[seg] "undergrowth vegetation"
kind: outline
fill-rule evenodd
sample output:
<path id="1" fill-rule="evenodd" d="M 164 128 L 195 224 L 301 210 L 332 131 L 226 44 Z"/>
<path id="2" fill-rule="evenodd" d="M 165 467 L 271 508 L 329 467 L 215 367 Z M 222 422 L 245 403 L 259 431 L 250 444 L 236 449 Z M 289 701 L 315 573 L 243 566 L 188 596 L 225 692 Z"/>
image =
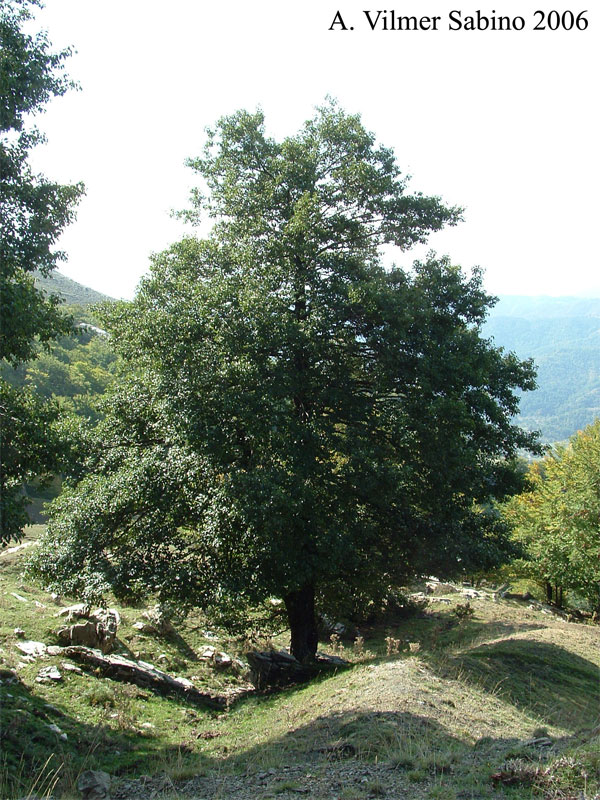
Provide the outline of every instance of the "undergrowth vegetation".
<path id="1" fill-rule="evenodd" d="M 333 762 L 351 760 L 365 764 L 388 764 L 390 778 L 410 788 L 416 798 L 490 797 L 593 798 L 598 791 L 599 658 L 596 625 L 567 622 L 514 599 L 494 602 L 492 593 L 470 600 L 467 614 L 462 594 L 431 598 L 427 606 L 417 603 L 412 616 L 366 626 L 350 642 L 335 634 L 320 644 L 323 651 L 335 651 L 351 662 L 351 668 L 306 684 L 268 693 L 247 692 L 221 712 L 202 708 L 88 671 L 58 655 L 28 659 L 17 647 L 22 638 L 55 645 L 59 609 L 75 599 L 54 597 L 23 579 L 22 568 L 24 548 L 0 555 L 1 651 L 1 797 L 74 797 L 77 776 L 85 769 L 102 769 L 122 780 L 145 774 L 165 774 L 174 788 L 199 775 L 276 773 L 292 765 L 306 765 L 310 775 L 326 774 Z M 201 689 L 220 695 L 248 685 L 246 675 L 218 669 L 197 657 L 207 644 L 243 659 L 248 640 L 231 638 L 200 615 L 189 615 L 166 637 L 142 633 L 134 627 L 145 607 L 122 607 L 117 651 L 188 679 Z M 379 778 L 373 777 L 339 797 L 377 797 Z M 268 638 L 268 631 L 256 631 L 253 646 L 285 647 L 287 632 Z M 293 797 L 301 783 L 280 779 L 275 796 Z M 62 680 L 38 682 L 41 667 L 56 665 Z M 25 546 L 39 535 L 42 526 L 32 526 L 24 542 Z"/>

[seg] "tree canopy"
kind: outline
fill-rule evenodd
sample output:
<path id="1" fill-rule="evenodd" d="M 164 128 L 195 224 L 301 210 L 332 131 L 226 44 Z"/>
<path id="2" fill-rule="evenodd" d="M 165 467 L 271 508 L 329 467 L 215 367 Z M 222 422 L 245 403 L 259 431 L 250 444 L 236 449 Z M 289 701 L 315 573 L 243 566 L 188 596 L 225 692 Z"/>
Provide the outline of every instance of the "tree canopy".
<path id="1" fill-rule="evenodd" d="M 503 510 L 505 517 L 514 529 L 515 535 L 526 551 L 526 559 L 522 563 L 526 573 L 547 588 L 549 598 L 561 604 L 563 589 L 574 591 L 587 600 L 592 610 L 600 614 L 600 419 L 572 438 L 568 446 L 559 447 L 542 461 L 532 465 L 529 471 L 529 489 L 506 503 Z"/>
<path id="2" fill-rule="evenodd" d="M 71 322 L 59 309 L 59 301 L 36 288 L 33 272 L 49 275 L 61 258 L 61 252 L 53 249 L 60 234 L 73 217 L 75 204 L 83 192 L 82 185 L 60 185 L 32 172 L 28 159 L 32 148 L 43 140 L 42 134 L 28 123 L 31 116 L 41 111 L 50 99 L 63 94 L 71 84 L 64 72 L 64 61 L 70 51 L 53 52 L 45 32 L 33 35 L 24 31 L 35 7 L 41 4 L 35 0 L 0 0 L 0 229 L 0 359 L 14 366 L 35 356 L 38 346 L 71 329 Z M 27 519 L 21 488 L 22 481 L 53 465 L 49 431 L 43 453 L 34 443 L 43 433 L 49 422 L 50 407 L 43 408 L 31 392 L 13 390 L 0 378 L 0 543 L 17 537 Z M 34 435 L 36 415 L 41 429 Z"/>
<path id="3" fill-rule="evenodd" d="M 501 351 L 479 335 L 491 299 L 482 289 L 478 270 L 469 279 L 446 258 L 431 257 L 408 270 L 383 268 L 379 249 L 386 243 L 404 250 L 461 216 L 437 198 L 410 192 L 392 151 L 378 145 L 359 119 L 329 102 L 294 136 L 278 142 L 266 135 L 262 113 L 239 112 L 223 119 L 209 132 L 204 156 L 189 162 L 204 181 L 204 191 L 194 191 L 191 218 L 207 212 L 216 221 L 209 239 L 187 238 L 153 258 L 151 274 L 141 284 L 134 303 L 114 306 L 108 322 L 115 347 L 130 366 L 130 378 L 113 385 L 105 406 L 106 417 L 90 435 L 87 460 L 68 491 L 56 502 L 46 541 L 36 555 L 35 573 L 75 593 L 97 598 L 109 588 L 124 596 L 154 591 L 162 599 L 190 605 L 255 603 L 273 595 L 284 598 L 290 624 L 292 653 L 309 660 L 316 650 L 315 604 L 348 603 L 361 593 L 376 593 L 418 571 L 433 569 L 447 575 L 501 560 L 509 547 L 505 530 L 489 502 L 516 489 L 516 475 L 510 463 L 519 448 L 535 448 L 535 438 L 511 424 L 518 405 L 515 390 L 534 387 L 533 366 Z"/>
<path id="4" fill-rule="evenodd" d="M 2 227 L 2 239 L 0 245 L 0 293 L 2 304 L 0 357 L 14 364 L 34 356 L 34 341 L 47 341 L 57 334 L 68 330 L 68 320 L 59 312 L 57 299 L 46 295 L 35 287 L 33 273 L 37 270 L 47 276 L 63 255 L 53 248 L 62 230 L 73 219 L 74 207 L 83 190 L 81 185 L 60 185 L 32 172 L 28 162 L 29 152 L 45 138 L 36 128 L 27 125 L 30 116 L 40 112 L 51 98 L 63 94 L 71 84 L 64 72 L 64 62 L 70 51 L 52 53 L 46 33 L 41 32 L 34 36 L 23 31 L 24 23 L 32 17 L 31 8 L 40 3 L 14 0 L 0 0 L 0 93 L 2 101 L 0 108 L 0 219 Z"/>

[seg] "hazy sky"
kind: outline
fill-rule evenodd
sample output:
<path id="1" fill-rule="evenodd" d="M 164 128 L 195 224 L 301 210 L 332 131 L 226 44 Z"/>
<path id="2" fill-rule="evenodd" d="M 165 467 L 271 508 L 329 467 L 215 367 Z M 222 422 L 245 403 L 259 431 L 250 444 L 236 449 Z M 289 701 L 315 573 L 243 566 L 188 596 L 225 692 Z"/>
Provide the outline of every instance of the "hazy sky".
<path id="1" fill-rule="evenodd" d="M 170 209 L 184 207 L 195 176 L 183 162 L 201 152 L 206 125 L 240 108 L 264 108 L 268 130 L 277 137 L 293 134 L 329 93 L 349 112 L 358 112 L 383 145 L 394 147 L 401 170 L 412 175 L 411 189 L 442 196 L 448 203 L 465 206 L 465 223 L 430 238 L 429 246 L 467 268 L 477 264 L 486 270 L 486 288 L 495 293 L 600 295 L 598 261 L 599 109 L 600 14 L 587 11 L 588 30 L 532 30 L 543 17 L 536 10 L 566 9 L 565 3 L 497 0 L 488 5 L 449 0 L 411 0 L 379 6 L 353 0 L 286 2 L 279 0 L 231 0 L 225 4 L 199 0 L 103 0 L 49 0 L 38 18 L 56 48 L 71 44 L 78 50 L 69 62 L 69 71 L 83 89 L 54 101 L 38 123 L 50 141 L 36 153 L 34 165 L 54 180 L 86 182 L 87 191 L 76 220 L 60 241 L 70 260 L 60 270 L 77 281 L 114 296 L 131 297 L 152 253 L 181 237 L 183 226 L 169 217 Z M 466 30 L 467 18 L 478 10 L 487 17 L 523 17 L 524 30 Z M 440 16 L 435 29 L 383 31 L 380 23 L 394 15 Z M 329 30 L 338 9 L 350 30 Z M 374 21 L 378 10 L 387 10 L 373 31 L 363 10 L 368 9 Z M 407 265 L 424 251 L 397 255 L 397 263 Z M 575 15 L 586 7 L 570 6 Z M 557 16 L 543 19 L 555 26 Z"/>

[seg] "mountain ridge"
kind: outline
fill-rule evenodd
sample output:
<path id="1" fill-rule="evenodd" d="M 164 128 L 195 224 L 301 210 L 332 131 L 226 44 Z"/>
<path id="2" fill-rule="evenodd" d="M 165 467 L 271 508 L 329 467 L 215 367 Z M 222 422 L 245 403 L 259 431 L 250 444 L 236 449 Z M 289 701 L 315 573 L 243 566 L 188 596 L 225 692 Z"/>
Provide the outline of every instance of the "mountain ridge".
<path id="1" fill-rule="evenodd" d="M 540 430 L 543 443 L 564 441 L 600 416 L 600 299 L 592 298 L 505 295 L 500 297 L 495 307 L 491 308 L 483 328 L 483 334 L 493 340 L 496 345 L 513 352 L 521 359 L 531 358 L 537 366 L 537 390 L 522 395 L 517 423 L 528 430 Z"/>
<path id="2" fill-rule="evenodd" d="M 45 293 L 58 296 L 66 303 L 70 305 L 81 305 L 86 306 L 105 301 L 112 301 L 116 298 L 114 298 L 90 288 L 66 276 L 58 271 L 54 271 L 48 276 L 43 276 L 38 272 L 35 273 L 35 281 L 37 288 L 42 289 Z"/>
<path id="3" fill-rule="evenodd" d="M 600 298 L 568 296 L 528 295 L 498 295 L 498 302 L 489 310 L 488 319 L 505 316 L 510 317 L 519 317 L 524 315 L 529 319 L 554 319 L 566 317 L 589 317 L 600 318 Z"/>

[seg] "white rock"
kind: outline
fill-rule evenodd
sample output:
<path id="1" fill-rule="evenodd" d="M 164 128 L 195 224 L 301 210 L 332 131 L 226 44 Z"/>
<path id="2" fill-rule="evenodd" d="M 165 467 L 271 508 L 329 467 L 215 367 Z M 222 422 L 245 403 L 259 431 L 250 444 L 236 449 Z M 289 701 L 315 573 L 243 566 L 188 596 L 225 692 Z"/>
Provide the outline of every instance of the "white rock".
<path id="1" fill-rule="evenodd" d="M 44 643 L 31 640 L 24 641 L 16 643 L 16 647 L 22 652 L 29 656 L 39 657 L 45 654 L 48 649 Z"/>
<path id="2" fill-rule="evenodd" d="M 215 653 L 214 659 L 215 665 L 220 668 L 229 668 L 232 664 L 232 658 L 227 653 L 221 652 Z"/>
<path id="3" fill-rule="evenodd" d="M 188 689 L 193 689 L 194 685 L 191 681 L 186 678 L 182 677 L 176 677 L 178 678 L 173 678 L 177 683 L 181 685 L 185 688 Z"/>
<path id="4" fill-rule="evenodd" d="M 84 603 L 80 603 L 71 606 L 60 609 L 61 610 L 54 615 L 57 617 L 65 617 L 70 618 L 77 617 L 88 618 L 90 610 L 89 606 Z"/>
<path id="5" fill-rule="evenodd" d="M 63 662 L 62 661 L 61 666 L 64 670 L 72 672 L 79 674 L 83 674 L 83 670 L 79 667 L 75 665 L 68 662 Z"/>
<path id="6" fill-rule="evenodd" d="M 50 730 L 57 734 L 59 734 L 63 733 L 59 726 L 53 723 L 46 723 Z"/>
<path id="7" fill-rule="evenodd" d="M 160 670 L 153 664 L 142 660 L 138 660 L 138 665 L 147 670 L 157 672 L 155 673 L 164 674 L 161 670 Z"/>
<path id="8" fill-rule="evenodd" d="M 232 663 L 232 667 L 237 674 L 242 674 L 249 671 L 250 668 L 248 664 L 238 658 L 234 658 Z"/>
<path id="9" fill-rule="evenodd" d="M 48 683 L 54 681 L 60 681 L 63 679 L 61 674 L 56 666 L 48 666 L 50 667 L 45 667 L 40 670 L 35 680 L 39 683 Z"/>
<path id="10" fill-rule="evenodd" d="M 428 594 L 440 595 L 452 593 L 457 593 L 459 590 L 453 585 L 449 583 L 435 582 L 431 582 L 426 585 L 426 590 Z"/>

